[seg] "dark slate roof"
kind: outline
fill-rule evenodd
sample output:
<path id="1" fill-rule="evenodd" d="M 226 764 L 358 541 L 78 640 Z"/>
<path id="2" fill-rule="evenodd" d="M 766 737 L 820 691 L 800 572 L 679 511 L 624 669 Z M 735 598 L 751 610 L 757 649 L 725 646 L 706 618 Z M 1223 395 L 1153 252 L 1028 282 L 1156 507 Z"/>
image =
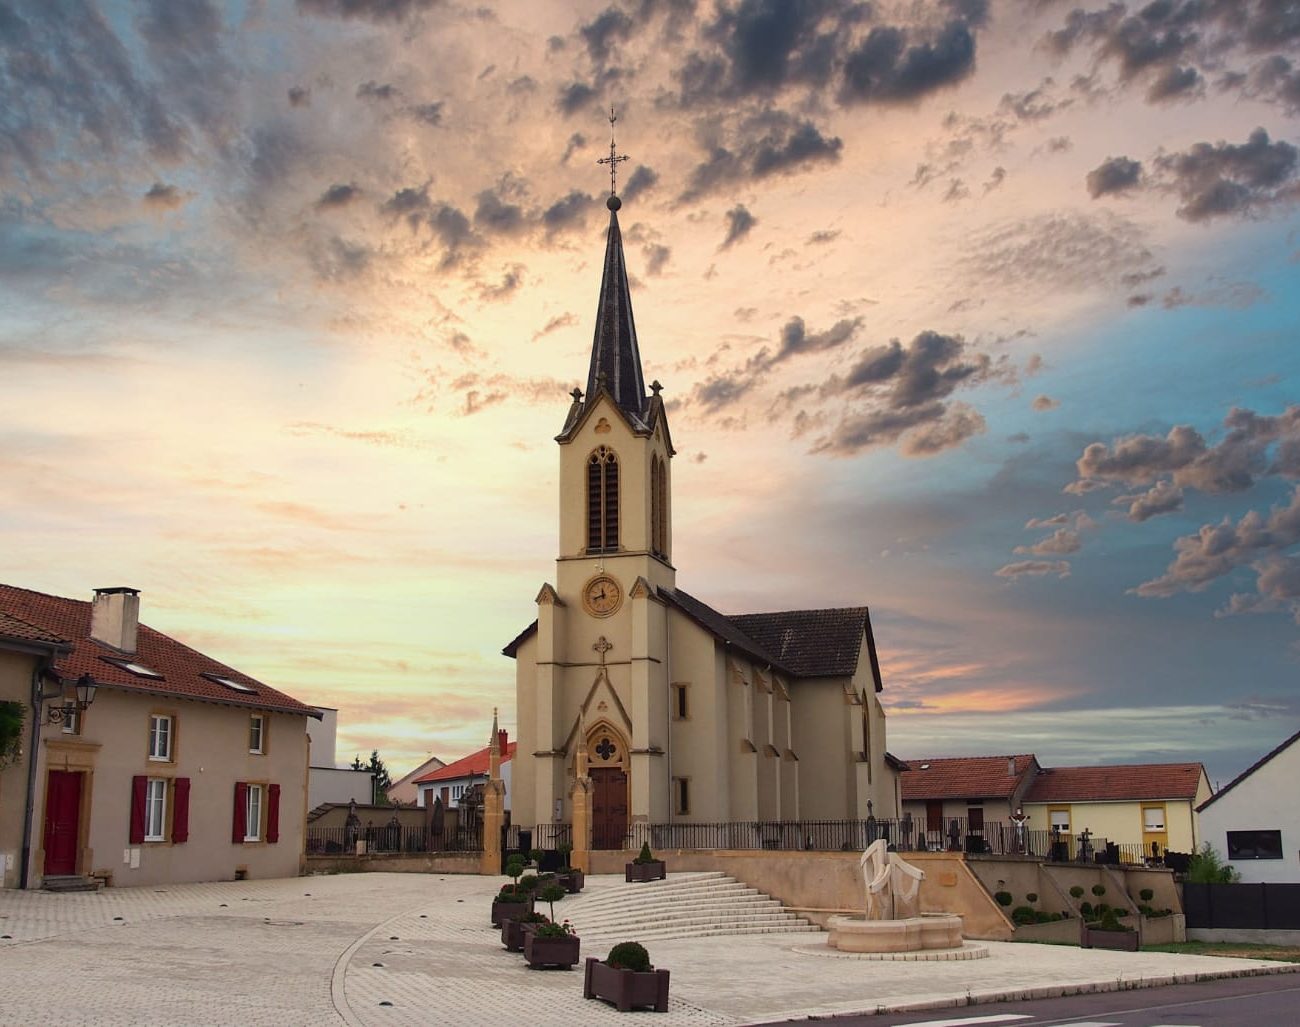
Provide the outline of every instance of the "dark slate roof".
<path id="1" fill-rule="evenodd" d="M 138 627 L 136 652 L 127 655 L 90 637 L 92 603 L 0 584 L 0 612 L 69 642 L 66 649 L 56 657 L 53 670 L 63 680 L 75 680 L 88 673 L 98 685 L 124 690 L 209 701 L 230 705 L 300 714 L 320 718 L 320 714 L 312 707 L 223 664 L 142 623 Z M 123 663 L 137 663 L 160 676 L 147 678 L 125 669 Z M 252 691 L 234 691 L 204 675 L 226 678 Z"/>
<path id="2" fill-rule="evenodd" d="M 875 690 L 881 691 L 882 685 L 867 608 L 775 612 L 727 617 L 680 589 L 659 588 L 656 594 L 723 642 L 759 662 L 767 664 L 792 677 L 850 676 L 856 671 L 863 638 L 867 639 Z M 520 645 L 537 631 L 535 620 L 502 649 L 504 655 L 515 658 Z"/>
<path id="3" fill-rule="evenodd" d="M 1286 739 L 1256 762 L 1232 780 L 1210 798 L 1196 808 L 1198 812 L 1202 811 L 1288 748 L 1300 740 L 1300 731 Z"/>
<path id="4" fill-rule="evenodd" d="M 643 422 L 647 403 L 617 211 L 611 210 L 603 275 L 596 319 L 592 352 L 586 388 L 588 403 L 594 400 L 603 374 L 604 385 L 619 407 L 636 422 Z"/>

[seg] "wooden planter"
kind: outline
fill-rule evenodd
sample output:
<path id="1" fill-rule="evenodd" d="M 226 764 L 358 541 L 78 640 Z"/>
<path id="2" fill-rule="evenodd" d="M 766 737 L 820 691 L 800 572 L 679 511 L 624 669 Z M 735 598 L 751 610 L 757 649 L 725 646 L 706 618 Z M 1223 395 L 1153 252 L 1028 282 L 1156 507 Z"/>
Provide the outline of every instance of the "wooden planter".
<path id="1" fill-rule="evenodd" d="M 493 900 L 491 914 L 491 924 L 495 927 L 500 927 L 503 921 L 516 919 L 533 911 L 533 900 L 530 896 L 528 899 L 515 902 L 505 902 L 498 900 Z"/>
<path id="2" fill-rule="evenodd" d="M 1120 931 L 1108 931 L 1089 927 L 1085 924 L 1081 929 L 1081 947 L 1088 948 L 1136 952 L 1139 948 L 1139 932 L 1134 930 Z"/>
<path id="3" fill-rule="evenodd" d="M 540 937 L 532 930 L 525 930 L 524 934 L 523 949 L 524 956 L 529 966 L 536 969 L 557 967 L 569 969 L 580 960 L 580 939 L 573 935 L 562 937 Z"/>
<path id="4" fill-rule="evenodd" d="M 625 882 L 629 883 L 636 882 L 645 882 L 666 879 L 666 863 L 662 860 L 653 860 L 647 863 L 640 863 L 632 862 L 625 864 Z"/>
<path id="5" fill-rule="evenodd" d="M 501 939 L 504 946 L 508 951 L 519 952 L 523 951 L 525 935 L 538 924 L 530 922 L 525 922 L 520 919 L 508 919 L 501 922 Z"/>
<path id="6" fill-rule="evenodd" d="M 566 890 L 569 894 L 576 894 L 582 891 L 585 883 L 585 875 L 583 871 L 576 869 L 572 869 L 561 874 L 558 881 Z"/>
<path id="7" fill-rule="evenodd" d="M 666 1012 L 668 1007 L 669 970 L 663 969 L 640 972 L 611 967 L 606 963 L 593 957 L 588 957 L 585 962 L 584 989 L 584 999 L 598 998 L 613 1003 L 619 1011 L 628 1011 L 637 1007 L 651 1007 L 658 1012 Z"/>

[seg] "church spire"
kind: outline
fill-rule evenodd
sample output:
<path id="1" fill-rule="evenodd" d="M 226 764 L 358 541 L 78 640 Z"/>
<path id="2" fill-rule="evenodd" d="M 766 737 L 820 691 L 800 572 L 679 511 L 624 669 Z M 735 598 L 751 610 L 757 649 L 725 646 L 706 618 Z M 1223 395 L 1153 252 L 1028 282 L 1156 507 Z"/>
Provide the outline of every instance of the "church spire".
<path id="1" fill-rule="evenodd" d="M 634 323 L 620 228 L 617 215 L 622 203 L 616 193 L 616 166 L 628 157 L 617 154 L 613 136 L 614 113 L 611 107 L 611 148 L 609 157 L 600 159 L 597 163 L 610 165 L 611 191 L 606 204 L 611 213 L 602 281 L 586 390 L 589 401 L 593 399 L 599 387 L 607 389 L 621 409 L 639 419 L 643 416 L 646 405 L 645 388 Z"/>

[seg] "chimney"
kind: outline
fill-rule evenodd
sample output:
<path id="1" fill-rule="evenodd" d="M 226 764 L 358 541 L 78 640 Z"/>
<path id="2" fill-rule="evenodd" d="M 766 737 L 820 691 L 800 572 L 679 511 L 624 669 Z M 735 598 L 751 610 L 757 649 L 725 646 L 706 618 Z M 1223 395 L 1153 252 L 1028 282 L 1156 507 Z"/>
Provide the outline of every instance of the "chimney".
<path id="1" fill-rule="evenodd" d="M 136 652 L 139 605 L 139 590 L 125 587 L 95 589 L 91 614 L 91 637 L 96 640 L 124 653 L 132 654 Z"/>
<path id="2" fill-rule="evenodd" d="M 498 740 L 499 750 L 502 757 L 506 755 L 508 740 L 508 733 L 506 729 L 500 729 L 498 733 Z"/>
<path id="3" fill-rule="evenodd" d="M 1016 768 L 1015 759 L 1012 755 L 1007 758 L 1007 775 L 1013 777 L 1016 775 Z"/>

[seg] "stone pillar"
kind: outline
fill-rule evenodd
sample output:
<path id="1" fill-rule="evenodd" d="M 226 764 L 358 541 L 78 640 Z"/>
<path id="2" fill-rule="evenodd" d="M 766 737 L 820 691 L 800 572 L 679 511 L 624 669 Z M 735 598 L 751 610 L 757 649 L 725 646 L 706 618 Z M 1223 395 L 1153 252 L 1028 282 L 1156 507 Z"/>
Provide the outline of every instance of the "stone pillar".
<path id="1" fill-rule="evenodd" d="M 575 757 L 575 777 L 570 793 L 572 816 L 572 850 L 569 865 L 586 873 L 591 873 L 592 825 L 592 781 L 588 773 L 588 753 L 586 741 L 586 724 L 580 722 Z"/>
<path id="2" fill-rule="evenodd" d="M 484 788 L 483 830 L 482 853 L 480 863 L 480 874 L 498 876 L 501 871 L 501 833 L 504 823 L 505 784 L 501 776 L 500 768 L 501 756 L 497 711 L 495 707 L 489 747 L 489 776 Z"/>

